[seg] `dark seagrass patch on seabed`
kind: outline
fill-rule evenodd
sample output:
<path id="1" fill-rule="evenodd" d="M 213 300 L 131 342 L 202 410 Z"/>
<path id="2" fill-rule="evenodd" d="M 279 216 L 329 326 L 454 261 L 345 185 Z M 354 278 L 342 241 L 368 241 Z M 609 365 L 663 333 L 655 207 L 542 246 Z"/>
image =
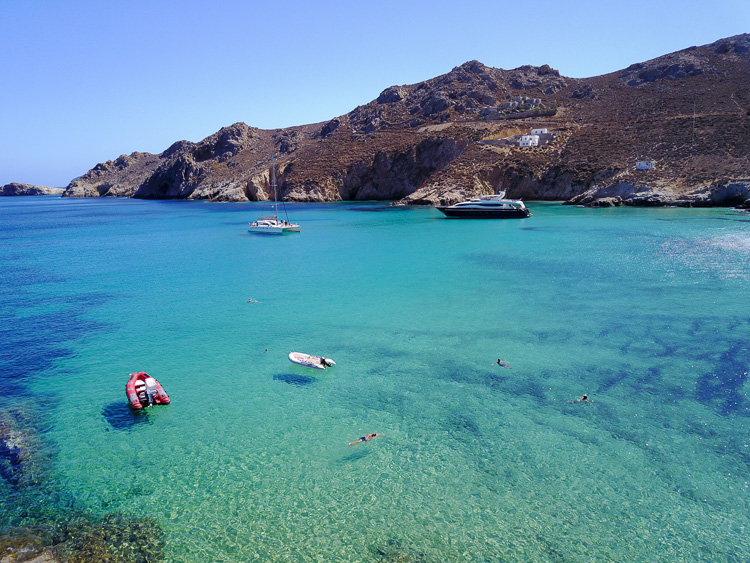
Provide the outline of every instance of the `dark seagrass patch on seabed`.
<path id="1" fill-rule="evenodd" d="M 539 379 L 545 379 L 544 373 L 538 375 L 532 374 L 523 378 L 513 379 L 512 377 L 504 387 L 504 392 L 510 395 L 518 397 L 523 396 L 529 397 L 536 402 L 539 407 L 547 404 L 547 391 L 550 389 L 544 385 Z"/>
<path id="2" fill-rule="evenodd" d="M 25 266 L 21 266 L 10 260 L 7 259 L 1 260 L 3 269 L 0 287 L 0 300 L 5 304 L 14 307 L 33 307 L 39 303 L 33 300 L 29 300 L 28 295 L 24 290 L 26 287 L 45 284 L 49 285 L 62 283 L 66 279 L 59 275 L 42 271 L 38 269 Z"/>
<path id="3" fill-rule="evenodd" d="M 0 353 L 0 381 L 7 378 L 16 380 L 48 369 L 57 360 L 71 356 L 74 353 L 61 344 L 108 328 L 108 324 L 82 318 L 90 309 L 108 301 L 111 296 L 93 294 L 89 295 L 50 298 L 30 303 L 28 307 L 50 306 L 55 308 L 49 312 L 26 316 L 20 315 L 4 315 L 0 324 L 0 340 L 5 343 Z"/>
<path id="4" fill-rule="evenodd" d="M 456 412 L 452 412 L 447 418 L 442 421 L 442 427 L 450 434 L 459 439 L 474 438 L 481 437 L 483 434 L 477 423 L 470 417 L 462 413 Z"/>
<path id="5" fill-rule="evenodd" d="M 750 349 L 750 344 L 743 341 L 736 341 L 731 343 L 728 349 L 720 356 L 719 363 L 713 371 L 705 373 L 699 377 L 696 386 L 696 400 L 706 404 L 713 404 L 718 403 L 719 412 L 723 415 L 736 414 L 750 416 L 750 405 L 742 393 L 742 388 L 748 377 L 748 365 Z"/>
<path id="6" fill-rule="evenodd" d="M 750 222 L 750 219 L 742 217 L 743 218 L 737 218 L 740 216 L 729 216 L 725 217 L 716 217 L 713 219 L 718 220 L 725 221 L 744 222 Z"/>
<path id="7" fill-rule="evenodd" d="M 455 361 L 451 361 L 435 370 L 436 377 L 461 384 L 479 385 L 488 387 L 492 389 L 500 389 L 503 383 L 508 380 L 508 376 L 498 374 L 491 371 L 475 370 Z"/>
<path id="8" fill-rule="evenodd" d="M 597 393 L 604 393 L 628 379 L 631 373 L 630 369 L 612 370 L 606 369 L 604 370 L 600 370 L 600 376 L 602 380 L 597 389 Z"/>

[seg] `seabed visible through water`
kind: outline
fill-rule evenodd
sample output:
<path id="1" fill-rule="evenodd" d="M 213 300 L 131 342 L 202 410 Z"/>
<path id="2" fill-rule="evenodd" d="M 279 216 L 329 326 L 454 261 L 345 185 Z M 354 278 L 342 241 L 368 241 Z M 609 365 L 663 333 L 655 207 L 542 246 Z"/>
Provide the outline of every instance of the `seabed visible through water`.
<path id="1" fill-rule="evenodd" d="M 750 216 L 727 209 L 587 209 L 532 202 L 530 219 L 498 221 L 448 220 L 433 209 L 400 208 L 370 203 L 286 205 L 291 219 L 302 226 L 301 234 L 267 237 L 246 232 L 258 204 L 3 197 L 0 256 L 0 378 L 4 390 L 0 402 L 0 547 L 56 545 L 59 553 L 112 561 L 750 561 L 748 491 L 750 460 L 748 374 L 750 331 Z M 147 371 L 161 382 L 173 403 L 136 417 L 128 410 L 123 389 L 129 372 Z M 291 350 L 332 357 L 338 365 L 322 372 L 289 363 Z M 373 431 L 380 436 L 349 448 L 348 443 Z M 570 403 L 586 392 L 593 403 Z M 492 365 L 501 357 L 512 369 Z"/>

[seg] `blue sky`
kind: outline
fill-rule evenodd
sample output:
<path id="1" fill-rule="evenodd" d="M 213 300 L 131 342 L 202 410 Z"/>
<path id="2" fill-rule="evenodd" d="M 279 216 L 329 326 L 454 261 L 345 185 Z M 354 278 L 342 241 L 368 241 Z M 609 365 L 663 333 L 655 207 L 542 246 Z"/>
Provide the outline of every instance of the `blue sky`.
<path id="1" fill-rule="evenodd" d="M 166 2 L 159 0 L 116 2 L 80 0 L 0 0 L 0 186 L 13 181 L 61 187 L 99 163 L 135 151 L 159 153 L 178 140 L 199 141 L 224 126 L 240 121 L 265 130 L 329 120 L 370 101 L 389 85 L 415 83 L 447 72 L 466 61 L 476 59 L 489 66 L 510 69 L 525 64 L 548 64 L 568 77 L 588 77 L 607 73 L 674 51 L 750 31 L 750 0 L 618 2 L 599 1 L 390 1 L 365 2 L 324 0 L 255 2 L 232 0 Z"/>

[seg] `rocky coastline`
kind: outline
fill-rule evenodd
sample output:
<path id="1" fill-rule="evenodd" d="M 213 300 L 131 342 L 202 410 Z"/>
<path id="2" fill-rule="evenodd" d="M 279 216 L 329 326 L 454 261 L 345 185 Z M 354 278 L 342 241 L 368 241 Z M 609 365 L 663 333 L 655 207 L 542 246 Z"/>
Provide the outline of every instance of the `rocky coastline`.
<path id="1" fill-rule="evenodd" d="M 62 197 L 128 197 L 148 199 L 189 199 L 236 202 L 263 201 L 273 197 L 270 181 L 270 155 L 275 154 L 279 199 L 286 201 L 341 201 L 384 200 L 406 205 L 449 204 L 475 196 L 505 191 L 508 197 L 599 207 L 623 205 L 710 206 L 750 207 L 750 70 L 750 33 L 671 53 L 606 75 L 580 79 L 566 77 L 546 65 L 503 70 L 472 60 L 440 76 L 417 84 L 389 86 L 374 100 L 327 122 L 267 131 L 237 122 L 198 142 L 178 141 L 160 154 L 134 152 L 100 164 L 69 183 Z M 522 143 L 533 131 L 542 132 L 534 143 Z"/>
<path id="2" fill-rule="evenodd" d="M 646 206 L 705 207 L 732 207 L 740 209 L 750 209 L 750 179 L 742 181 L 728 182 L 705 186 L 698 186 L 685 193 L 681 193 L 677 190 L 667 189 L 646 185 L 635 185 L 627 182 L 601 186 L 596 186 L 564 203 L 589 207 Z"/>
<path id="3" fill-rule="evenodd" d="M 19 196 L 42 195 L 62 195 L 66 188 L 58 188 L 20 183 L 10 183 L 0 187 L 0 196 Z"/>

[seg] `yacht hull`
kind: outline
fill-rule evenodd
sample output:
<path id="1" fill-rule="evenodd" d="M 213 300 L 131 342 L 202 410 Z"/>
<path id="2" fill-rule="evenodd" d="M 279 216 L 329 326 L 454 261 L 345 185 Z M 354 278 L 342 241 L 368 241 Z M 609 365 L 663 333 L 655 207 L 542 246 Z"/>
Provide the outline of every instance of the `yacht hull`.
<path id="1" fill-rule="evenodd" d="M 255 227 L 251 226 L 247 231 L 255 233 L 274 234 L 283 234 L 283 229 L 275 227 Z"/>
<path id="2" fill-rule="evenodd" d="M 446 217 L 455 218 L 493 219 L 526 218 L 532 216 L 528 209 L 489 209 L 467 208 L 456 208 L 452 206 L 436 206 L 437 209 L 443 213 Z"/>
<path id="3" fill-rule="evenodd" d="M 300 232 L 300 227 L 299 225 L 277 220 L 259 220 L 249 224 L 248 230 L 249 232 L 270 234 L 281 234 L 295 232 Z"/>

